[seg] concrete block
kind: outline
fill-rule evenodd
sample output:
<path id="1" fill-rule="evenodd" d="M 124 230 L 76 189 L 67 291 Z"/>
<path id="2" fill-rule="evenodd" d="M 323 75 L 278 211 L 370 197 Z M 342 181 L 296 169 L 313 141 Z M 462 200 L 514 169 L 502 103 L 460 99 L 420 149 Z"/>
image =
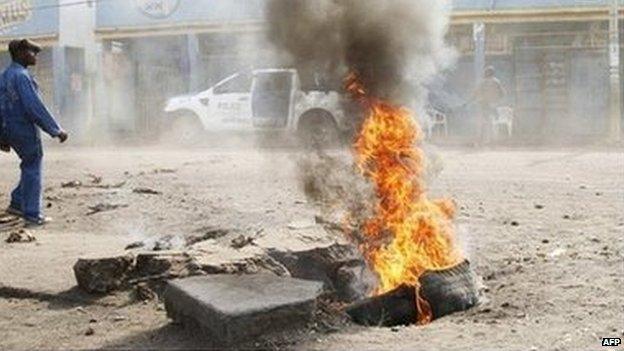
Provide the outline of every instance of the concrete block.
<path id="1" fill-rule="evenodd" d="M 217 345 L 235 345 L 265 335 L 289 329 L 303 326 L 311 319 L 316 308 L 316 301 L 323 291 L 323 284 L 319 282 L 303 280 L 266 274 L 256 274 L 252 275 L 226 275 L 202 276 L 170 281 L 164 296 L 168 316 L 178 323 L 194 328 L 198 328 L 203 337 L 207 337 Z"/>

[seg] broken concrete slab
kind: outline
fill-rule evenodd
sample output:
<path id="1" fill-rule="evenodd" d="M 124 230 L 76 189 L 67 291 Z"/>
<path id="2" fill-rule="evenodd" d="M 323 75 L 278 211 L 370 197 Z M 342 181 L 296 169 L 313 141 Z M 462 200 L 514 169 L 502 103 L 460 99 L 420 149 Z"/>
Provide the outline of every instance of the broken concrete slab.
<path id="1" fill-rule="evenodd" d="M 197 259 L 197 263 L 202 271 L 208 274 L 247 274 L 270 273 L 279 276 L 290 276 L 289 271 L 281 264 L 272 258 L 267 256 L 255 256 L 234 261 L 224 262 L 215 262 L 199 257 Z"/>
<path id="2" fill-rule="evenodd" d="M 330 282 L 327 276 L 343 265 L 355 261 L 361 261 L 361 256 L 353 246 L 340 244 L 335 244 L 299 251 L 270 249 L 268 252 L 270 256 L 274 258 L 284 265 L 291 273 L 295 277 L 305 279 L 310 279 Z"/>
<path id="3" fill-rule="evenodd" d="M 201 270 L 207 274 L 245 274 L 268 273 L 274 274 L 280 276 L 290 276 L 288 270 L 281 264 L 274 259 L 266 255 L 264 249 L 254 246 L 247 246 L 238 250 L 227 246 L 223 246 L 211 241 L 205 241 L 194 245 L 188 253 L 194 260 Z"/>
<path id="4" fill-rule="evenodd" d="M 323 284 L 319 282 L 302 280 L 266 274 L 257 274 L 253 275 L 221 275 L 185 278 L 185 279 L 170 281 L 164 296 L 166 310 L 169 317 L 190 328 L 198 328 L 201 333 L 208 336 L 218 345 L 232 345 L 248 341 L 266 335 L 303 326 L 313 317 L 317 300 L 323 291 Z"/>
<path id="5" fill-rule="evenodd" d="M 215 274 L 245 274 L 268 273 L 280 276 L 290 276 L 288 270 L 277 261 L 263 253 L 263 249 L 255 248 L 251 250 L 235 250 L 228 247 L 224 248 L 210 242 L 203 242 L 195 246 L 189 251 L 147 251 L 120 257 L 79 259 L 74 268 L 75 274 L 79 287 L 90 293 L 104 293 L 129 288 L 137 284 L 146 282 L 150 284 L 151 288 L 160 293 L 164 284 L 168 280 L 196 275 Z"/>
<path id="6" fill-rule="evenodd" d="M 269 256 L 285 266 L 291 275 L 296 278 L 321 281 L 325 283 L 327 287 L 335 292 L 338 298 L 347 301 L 351 301 L 361 298 L 367 294 L 374 284 L 374 276 L 370 272 L 360 254 L 353 245 L 334 243 L 335 244 L 299 251 L 284 251 L 273 249 L 268 251 Z"/>
<path id="7" fill-rule="evenodd" d="M 79 287 L 84 290 L 90 293 L 105 293 L 122 288 L 126 283 L 134 266 L 134 257 L 130 255 L 116 257 L 89 259 L 79 259 L 73 267 L 74 273 Z"/>

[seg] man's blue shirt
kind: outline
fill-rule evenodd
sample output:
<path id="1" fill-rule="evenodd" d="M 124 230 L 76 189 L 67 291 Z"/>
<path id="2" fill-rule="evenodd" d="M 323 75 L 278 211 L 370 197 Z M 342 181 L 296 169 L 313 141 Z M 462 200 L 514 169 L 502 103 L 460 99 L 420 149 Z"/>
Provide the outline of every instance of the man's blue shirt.
<path id="1" fill-rule="evenodd" d="M 58 136 L 62 129 L 42 101 L 37 83 L 25 67 L 17 63 L 13 62 L 0 76 L 0 128 L 1 138 L 11 143 L 26 143 L 40 141 L 38 127 L 54 138 Z"/>

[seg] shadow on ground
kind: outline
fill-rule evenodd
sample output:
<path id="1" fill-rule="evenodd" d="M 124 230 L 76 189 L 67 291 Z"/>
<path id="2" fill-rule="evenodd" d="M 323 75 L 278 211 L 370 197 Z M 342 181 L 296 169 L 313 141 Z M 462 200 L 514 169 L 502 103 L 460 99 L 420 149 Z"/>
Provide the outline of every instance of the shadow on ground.
<path id="1" fill-rule="evenodd" d="M 172 324 L 168 324 L 160 328 L 135 334 L 121 339 L 106 345 L 98 350 L 207 350 L 214 349 L 208 340 L 204 340 L 201 336 L 195 335 L 178 325 Z"/>
<path id="2" fill-rule="evenodd" d="M 91 305 L 97 305 L 106 306 L 111 305 L 109 296 L 105 295 L 100 296 L 88 294 L 76 287 L 67 290 L 59 293 L 54 294 L 50 293 L 33 291 L 29 289 L 12 287 L 0 285 L 0 298 L 9 299 L 18 299 L 22 300 L 29 299 L 48 303 L 48 308 L 52 310 L 60 310 L 71 309 L 82 306 Z M 122 305 L 132 303 L 128 301 Z M 119 306 L 119 303 L 114 304 Z"/>

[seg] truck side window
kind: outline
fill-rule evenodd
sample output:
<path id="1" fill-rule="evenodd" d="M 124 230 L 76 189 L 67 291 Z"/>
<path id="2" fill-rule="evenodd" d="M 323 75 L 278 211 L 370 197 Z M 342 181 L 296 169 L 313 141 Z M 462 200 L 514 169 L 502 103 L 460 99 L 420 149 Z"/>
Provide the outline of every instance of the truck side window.
<path id="1" fill-rule="evenodd" d="M 250 93 L 252 80 L 250 75 L 237 75 L 229 80 L 221 84 L 215 88 L 214 93 L 217 94 L 248 93 Z"/>

